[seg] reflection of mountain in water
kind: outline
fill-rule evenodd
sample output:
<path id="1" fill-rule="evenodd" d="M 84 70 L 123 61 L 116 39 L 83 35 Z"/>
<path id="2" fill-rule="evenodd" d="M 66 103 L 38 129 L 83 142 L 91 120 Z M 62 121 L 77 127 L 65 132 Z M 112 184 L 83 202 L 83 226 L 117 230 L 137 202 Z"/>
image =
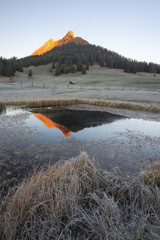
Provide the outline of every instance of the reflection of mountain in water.
<path id="1" fill-rule="evenodd" d="M 103 124 L 111 123 L 118 120 L 126 118 L 121 116 L 114 114 L 106 112 L 95 111 L 75 110 L 63 110 L 43 109 L 36 109 L 33 113 L 35 117 L 39 119 L 41 121 L 49 128 L 55 127 L 56 128 L 61 130 L 66 137 L 70 137 L 70 132 L 77 132 L 85 128 L 94 127 L 99 126 Z"/>
<path id="2" fill-rule="evenodd" d="M 42 114 L 38 113 L 33 113 L 33 115 L 39 119 L 39 120 L 43 122 L 43 124 L 47 126 L 49 128 L 55 127 L 56 128 L 61 130 L 66 137 L 69 137 L 70 135 L 70 130 L 64 126 L 60 124 L 54 122 Z"/>

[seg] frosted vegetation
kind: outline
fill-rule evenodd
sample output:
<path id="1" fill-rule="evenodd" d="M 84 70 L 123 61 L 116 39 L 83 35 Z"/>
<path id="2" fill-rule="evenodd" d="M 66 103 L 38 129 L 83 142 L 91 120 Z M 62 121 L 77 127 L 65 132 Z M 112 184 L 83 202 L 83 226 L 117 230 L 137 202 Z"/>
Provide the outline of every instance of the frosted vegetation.
<path id="1" fill-rule="evenodd" d="M 160 205 L 160 164 L 149 165 L 145 170 L 141 172 L 138 178 L 124 178 L 117 168 L 110 172 L 95 168 L 94 162 L 83 152 L 77 157 L 64 162 L 59 162 L 53 166 L 49 166 L 47 170 L 33 174 L 30 178 L 25 180 L 18 188 L 10 193 L 3 202 L 1 209 L 1 238 L 14 240 L 21 239 L 102 239 L 147 239 L 158 239 L 160 234 L 159 224 L 160 218 L 159 203 Z"/>

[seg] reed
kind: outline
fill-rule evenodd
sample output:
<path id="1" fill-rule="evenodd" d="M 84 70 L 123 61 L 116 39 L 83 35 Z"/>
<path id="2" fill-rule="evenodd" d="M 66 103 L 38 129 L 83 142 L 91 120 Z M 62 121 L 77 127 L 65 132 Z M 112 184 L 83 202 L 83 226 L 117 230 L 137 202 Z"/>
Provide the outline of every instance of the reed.
<path id="1" fill-rule="evenodd" d="M 159 223 L 160 221 L 160 190 L 156 181 L 152 177 L 149 181 L 143 181 L 142 172 L 138 178 L 124 178 L 119 171 L 114 170 L 109 172 L 96 168 L 94 162 L 88 157 L 86 153 L 82 153 L 77 157 L 64 162 L 59 162 L 53 166 L 49 166 L 47 170 L 42 170 L 38 173 L 34 173 L 30 178 L 22 183 L 11 197 L 7 199 L 4 213 L 1 217 L 3 223 L 1 227 L 1 233 L 2 239 L 14 240 L 17 239 L 74 239 L 104 239 L 114 239 L 127 240 L 144 239 L 148 240 L 153 239 L 159 239 L 160 233 Z M 146 168 L 146 175 L 151 172 Z M 150 184 L 153 180 L 154 184 Z M 157 163 L 159 168 L 160 164 Z"/>
<path id="2" fill-rule="evenodd" d="M 92 99 L 55 99 L 53 100 L 46 100 L 28 101 L 20 101 L 16 102 L 16 101 L 7 103 L 8 105 L 12 105 L 24 107 L 34 108 L 38 107 L 59 106 L 65 106 L 79 104 L 87 104 L 91 105 L 107 107 L 116 108 L 127 109 L 137 111 L 143 111 L 156 113 L 160 113 L 160 107 L 156 105 L 145 106 L 141 104 L 131 103 L 127 102 L 111 101 L 102 100 Z"/>

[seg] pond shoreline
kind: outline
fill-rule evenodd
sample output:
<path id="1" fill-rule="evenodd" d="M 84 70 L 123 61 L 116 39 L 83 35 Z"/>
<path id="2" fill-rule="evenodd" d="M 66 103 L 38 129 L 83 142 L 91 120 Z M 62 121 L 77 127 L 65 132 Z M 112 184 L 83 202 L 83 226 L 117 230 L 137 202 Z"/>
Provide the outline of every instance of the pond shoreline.
<path id="1" fill-rule="evenodd" d="M 96 106 L 87 104 L 77 104 L 75 105 L 65 106 L 66 109 L 75 110 L 81 110 L 94 111 L 98 111 L 109 112 L 115 114 L 119 114 L 117 115 L 124 116 L 130 118 L 140 119 L 147 120 L 155 121 L 159 122 L 160 120 L 160 115 L 159 113 L 155 113 L 143 111 L 130 110 L 128 109 L 116 108 Z"/>

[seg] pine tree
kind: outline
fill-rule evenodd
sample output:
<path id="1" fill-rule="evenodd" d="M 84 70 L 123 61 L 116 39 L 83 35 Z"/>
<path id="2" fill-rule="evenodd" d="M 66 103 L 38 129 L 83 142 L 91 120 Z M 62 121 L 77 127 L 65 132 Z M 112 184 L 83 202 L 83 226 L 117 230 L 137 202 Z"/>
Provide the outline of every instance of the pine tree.
<path id="1" fill-rule="evenodd" d="M 86 70 L 89 70 L 89 63 L 87 63 L 86 68 Z"/>
<path id="2" fill-rule="evenodd" d="M 75 73 L 77 70 L 77 68 L 75 64 L 72 64 L 69 69 L 69 70 L 71 73 Z"/>
<path id="3" fill-rule="evenodd" d="M 55 69 L 55 62 L 52 62 L 52 69 Z"/>
<path id="4" fill-rule="evenodd" d="M 32 77 L 33 74 L 31 69 L 29 69 L 28 77 Z"/>
<path id="5" fill-rule="evenodd" d="M 55 72 L 55 76 L 57 76 L 61 74 L 60 69 L 59 65 L 58 67 L 57 65 Z"/>
<path id="6" fill-rule="evenodd" d="M 2 59 L 0 59 L 0 75 L 4 75 L 4 65 Z"/>
<path id="7" fill-rule="evenodd" d="M 82 63 L 80 62 L 78 62 L 77 67 L 77 71 L 82 71 Z"/>
<path id="8" fill-rule="evenodd" d="M 86 74 L 86 69 L 85 65 L 82 65 L 82 74 Z"/>

